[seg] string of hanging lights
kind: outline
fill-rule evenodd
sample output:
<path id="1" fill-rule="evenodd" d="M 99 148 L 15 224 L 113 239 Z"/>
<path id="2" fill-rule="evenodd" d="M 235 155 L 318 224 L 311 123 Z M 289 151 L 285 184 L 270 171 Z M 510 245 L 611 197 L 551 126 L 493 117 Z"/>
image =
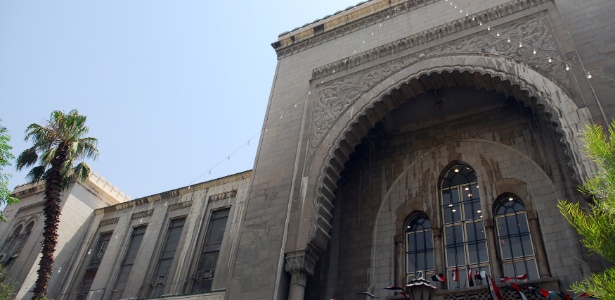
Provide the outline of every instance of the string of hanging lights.
<path id="1" fill-rule="evenodd" d="M 284 110 L 283 108 L 279 114 L 279 118 L 271 118 L 268 116 L 262 129 L 234 150 L 222 158 L 216 163 L 210 167 L 203 173 L 189 183 L 190 186 L 205 175 L 211 175 L 213 170 L 225 161 L 230 161 L 232 155 L 244 147 L 250 145 L 251 141 L 263 132 L 267 132 L 269 128 L 276 126 L 284 119 L 284 116 L 290 114 L 301 102 L 305 102 L 306 98 L 312 96 L 309 86 L 304 93 L 291 103 L 293 104 Z M 558 63 L 564 65 L 564 70 L 569 71 L 574 68 L 582 71 L 587 79 L 591 79 L 596 76 L 615 82 L 615 79 L 603 74 L 587 69 L 582 65 L 563 60 L 549 55 L 548 60 L 549 63 Z M 341 51 L 337 54 L 338 59 L 355 55 L 370 47 L 371 41 L 377 37 L 377 33 L 373 31 L 366 33 L 366 37 L 362 39 L 357 39 L 357 44 L 349 52 Z M 485 26 L 486 30 L 490 31 L 494 30 L 489 21 L 477 20 L 476 16 L 471 16 L 467 11 L 464 17 L 469 18 L 474 22 L 478 21 L 478 26 Z M 449 7 L 460 14 L 464 16 L 464 9 L 456 5 L 453 0 L 445 0 Z M 518 47 L 524 47 L 523 38 L 518 38 Z M 539 54 L 540 49 L 532 49 L 532 54 L 535 55 Z M 493 54 L 495 55 L 515 59 L 514 57 L 502 54 Z M 495 36 L 500 37 L 501 32 L 497 31 Z M 506 42 L 512 43 L 510 35 Z M 382 27 L 382 21 L 377 26 Z M 320 84 L 325 84 L 322 79 Z M 341 52 L 345 52 L 349 55 L 345 55 Z M 386 19 L 391 18 L 388 15 Z"/>

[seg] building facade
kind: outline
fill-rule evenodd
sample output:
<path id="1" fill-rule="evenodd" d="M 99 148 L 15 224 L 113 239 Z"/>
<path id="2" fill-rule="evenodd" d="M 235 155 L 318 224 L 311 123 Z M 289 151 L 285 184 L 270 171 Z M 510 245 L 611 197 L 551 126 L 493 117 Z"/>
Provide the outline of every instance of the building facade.
<path id="1" fill-rule="evenodd" d="M 584 251 L 577 234 L 556 209 L 557 200 L 585 201 L 575 188 L 596 170 L 584 155 L 580 135 L 587 124 L 606 125 L 615 115 L 615 37 L 615 2 L 607 0 L 386 0 L 367 1 L 280 35 L 273 47 L 279 59 L 253 170 L 155 195 L 93 210 L 71 255 L 74 259 L 53 285 L 50 296 L 60 299 L 116 299 L 165 297 L 175 299 L 365 299 L 357 293 L 369 292 L 383 299 L 403 299 L 383 287 L 394 285 L 402 286 L 418 276 L 443 274 L 447 282 L 438 284 L 432 299 L 488 299 L 488 290 L 480 272 L 496 277 L 528 275 L 523 284 L 564 292 L 571 283 L 605 267 L 601 259 Z M 3 232 L 6 245 L 11 244 L 17 225 Z M 506 298 L 514 298 L 511 288 L 500 286 Z"/>
<path id="2" fill-rule="evenodd" d="M 599 258 L 586 254 L 576 234 L 555 207 L 558 199 L 582 201 L 576 187 L 595 170 L 583 153 L 580 134 L 587 124 L 607 125 L 614 115 L 615 42 L 612 31 L 615 26 L 615 1 L 530 0 L 396 0 L 387 1 L 367 1 L 280 35 L 272 45 L 279 58 L 249 194 L 241 232 L 260 233 L 240 236 L 237 257 L 227 292 L 228 299 L 368 299 L 356 294 L 367 291 L 381 298 L 395 297 L 392 291 L 382 289 L 392 284 L 402 286 L 419 273 L 447 275 L 449 285 L 439 284 L 433 299 L 488 299 L 487 289 L 479 280 L 470 288 L 465 274 L 484 271 L 494 277 L 529 274 L 528 282 L 549 290 L 566 291 L 570 283 L 602 268 Z M 272 255 L 250 257 L 255 248 Z M 460 282 L 451 282 L 453 271 L 459 272 Z M 263 214 L 277 217 L 263 219 Z"/>

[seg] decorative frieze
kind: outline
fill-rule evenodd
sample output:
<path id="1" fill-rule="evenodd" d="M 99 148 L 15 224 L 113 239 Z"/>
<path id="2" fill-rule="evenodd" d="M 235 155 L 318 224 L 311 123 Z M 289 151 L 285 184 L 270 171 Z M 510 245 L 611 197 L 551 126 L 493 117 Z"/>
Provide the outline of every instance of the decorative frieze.
<path id="1" fill-rule="evenodd" d="M 315 150 L 320 144 L 334 122 L 365 93 L 387 78 L 405 68 L 422 60 L 439 57 L 458 55 L 476 55 L 503 56 L 524 62 L 549 77 L 563 87 L 567 86 L 568 79 L 564 64 L 560 63 L 561 58 L 557 50 L 555 41 L 549 29 L 547 16 L 542 12 L 476 34 L 418 52 L 321 84 L 316 87 L 318 96 L 313 115 L 314 126 L 312 130 L 310 141 L 311 149 Z M 409 48 L 418 43 L 414 37 L 409 37 L 372 50 L 358 55 L 356 61 L 346 59 L 314 70 L 315 77 L 332 73 L 337 69 L 341 70 L 346 69 L 376 58 Z M 519 0 L 514 2 L 529 5 L 547 0 Z M 519 10 L 526 6 L 520 5 L 512 7 Z"/>
<path id="2" fill-rule="evenodd" d="M 180 209 L 184 208 L 189 207 L 192 205 L 192 200 L 189 201 L 181 202 L 170 205 L 169 204 L 168 211 L 171 211 Z"/>
<path id="3" fill-rule="evenodd" d="M 116 217 L 114 218 L 103 220 L 99 223 L 99 227 L 105 226 L 108 225 L 115 224 L 119 221 L 119 217 Z"/>
<path id="4" fill-rule="evenodd" d="M 296 41 L 292 36 L 286 39 L 275 42 L 272 45 L 276 51 L 279 60 L 280 59 L 316 46 L 328 41 L 337 39 L 341 36 L 346 35 L 369 26 L 373 25 L 395 16 L 408 12 L 442 0 L 416 0 L 412 1 L 404 1 L 399 4 L 369 15 L 360 18 L 355 21 L 329 29 L 327 28 L 329 24 L 325 24 L 325 31 L 321 33 L 316 34 L 311 37 Z M 300 31 L 299 35 L 303 35 Z"/>
<path id="5" fill-rule="evenodd" d="M 209 201 L 217 201 L 225 199 L 230 198 L 236 197 L 237 193 L 237 190 L 234 190 L 226 192 L 212 195 L 209 196 Z"/>
<path id="6" fill-rule="evenodd" d="M 144 211 L 132 214 L 131 219 L 132 220 L 139 218 L 141 218 L 148 217 L 152 215 L 154 211 L 153 209 L 145 211 Z"/>
<path id="7" fill-rule="evenodd" d="M 368 50 L 320 67 L 313 70 L 312 78 L 315 79 L 339 72 L 377 59 L 425 44 L 428 42 L 435 40 L 475 27 L 480 27 L 484 23 L 490 22 L 496 19 L 522 11 L 550 0 L 514 0 L 492 8 L 462 18 L 409 36 Z M 495 36 L 497 29 L 495 28 L 490 28 L 493 33 Z M 507 37 L 504 32 L 500 31 L 502 38 Z M 486 24 L 483 28 L 487 29 Z"/>

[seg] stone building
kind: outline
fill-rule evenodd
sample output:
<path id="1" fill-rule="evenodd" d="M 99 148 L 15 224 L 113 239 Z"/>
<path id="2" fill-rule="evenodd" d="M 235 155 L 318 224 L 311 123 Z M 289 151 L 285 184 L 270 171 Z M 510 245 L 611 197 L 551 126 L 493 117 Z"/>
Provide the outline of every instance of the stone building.
<path id="1" fill-rule="evenodd" d="M 53 298 L 74 299 L 150 298 L 165 295 L 173 299 L 365 299 L 356 293 L 367 291 L 383 299 L 404 298 L 382 288 L 393 284 L 402 286 L 419 275 L 445 274 L 448 283 L 438 283 L 432 299 L 489 299 L 484 281 L 474 277 L 474 287 L 469 284 L 469 271 L 499 277 L 529 274 L 525 284 L 563 292 L 574 281 L 604 268 L 602 260 L 585 252 L 575 231 L 567 223 L 555 206 L 558 199 L 583 200 L 575 189 L 595 168 L 583 154 L 580 133 L 587 124 L 606 125 L 615 115 L 615 34 L 615 2 L 607 0 L 375 0 L 367 1 L 280 35 L 272 45 L 279 58 L 254 168 L 250 171 L 93 211 L 69 271 L 54 288 Z M 501 285 L 506 298 L 513 299 L 512 289 Z"/>
<path id="2" fill-rule="evenodd" d="M 44 191 L 44 183 L 34 185 L 30 184 L 19 186 L 13 191 L 13 195 L 20 199 L 19 203 L 6 207 L 4 213 L 10 222 L 6 223 L 0 222 L 0 261 L 8 271 L 8 276 L 18 283 L 17 290 L 17 299 L 31 299 L 34 282 L 37 277 L 38 264 L 40 257 L 44 219 L 42 215 Z M 97 209 L 131 200 L 98 174 L 93 173 L 85 183 L 73 183 L 63 192 L 61 201 L 62 213 L 58 230 L 58 246 L 55 254 L 54 273 L 50 280 L 50 295 L 57 295 L 57 291 L 60 285 L 64 280 L 63 276 L 73 268 L 75 255 L 82 246 L 87 233 L 87 227 L 92 222 L 93 212 Z"/>

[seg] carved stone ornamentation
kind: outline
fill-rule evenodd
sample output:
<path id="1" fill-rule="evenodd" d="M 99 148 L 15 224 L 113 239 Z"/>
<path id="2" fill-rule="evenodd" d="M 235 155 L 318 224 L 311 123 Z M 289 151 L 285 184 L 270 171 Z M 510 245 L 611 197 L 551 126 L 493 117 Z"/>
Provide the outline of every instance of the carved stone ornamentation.
<path id="1" fill-rule="evenodd" d="M 168 210 L 171 211 L 180 209 L 184 208 L 189 207 L 192 205 L 192 201 L 184 201 L 186 202 L 181 202 L 170 205 L 169 204 Z"/>
<path id="2" fill-rule="evenodd" d="M 310 260 L 303 256 L 301 257 L 286 257 L 285 271 L 290 273 L 299 272 L 305 273 L 311 276 L 314 272 L 314 263 Z"/>
<path id="3" fill-rule="evenodd" d="M 131 217 L 132 220 L 139 218 L 141 218 L 148 217 L 152 215 L 154 211 L 153 209 L 149 210 L 136 213 L 134 213 Z"/>
<path id="4" fill-rule="evenodd" d="M 116 217 L 114 218 L 103 220 L 99 223 L 99 227 L 105 226 L 107 225 L 114 224 L 118 223 L 119 219 L 119 217 Z"/>
<path id="5" fill-rule="evenodd" d="M 314 125 L 310 139 L 310 144 L 312 151 L 319 147 L 324 137 L 338 118 L 345 112 L 364 94 L 393 74 L 419 61 L 431 58 L 458 55 L 481 55 L 510 58 L 530 66 L 563 87 L 565 92 L 570 93 L 566 88 L 568 80 L 566 71 L 556 47 L 555 41 L 549 29 L 544 13 L 537 13 L 512 23 L 501 25 L 452 42 L 448 44 L 438 46 L 369 68 L 335 80 L 321 84 L 316 87 L 318 96 L 313 115 Z M 411 36 L 314 70 L 313 77 L 322 76 L 340 71 L 377 58 L 407 49 L 416 44 L 415 37 Z"/>
<path id="6" fill-rule="evenodd" d="M 237 190 L 233 190 L 231 191 L 225 192 L 209 196 L 209 201 L 217 201 L 225 199 L 230 198 L 236 197 L 237 193 Z"/>

